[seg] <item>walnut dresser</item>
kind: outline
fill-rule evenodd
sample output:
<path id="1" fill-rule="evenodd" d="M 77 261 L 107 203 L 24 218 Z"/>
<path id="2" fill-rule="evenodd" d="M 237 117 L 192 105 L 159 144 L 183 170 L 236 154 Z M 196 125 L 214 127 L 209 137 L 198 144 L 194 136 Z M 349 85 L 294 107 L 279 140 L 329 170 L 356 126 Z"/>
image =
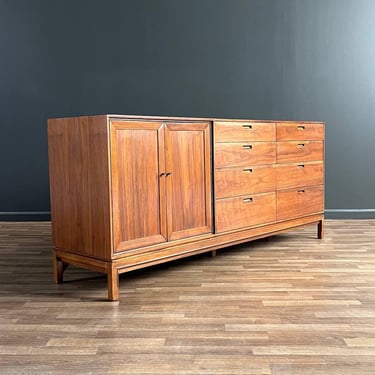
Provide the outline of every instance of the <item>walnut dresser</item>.
<path id="1" fill-rule="evenodd" d="M 62 283 L 64 270 L 70 264 L 106 273 L 108 277 L 108 300 L 119 300 L 119 274 L 152 265 L 208 251 L 215 255 L 217 249 L 275 234 L 309 224 L 317 224 L 317 236 L 322 239 L 324 216 L 324 124 L 319 122 L 263 121 L 229 119 L 104 115 L 69 118 L 49 119 L 48 132 L 52 227 L 54 249 L 53 264 L 55 283 Z"/>

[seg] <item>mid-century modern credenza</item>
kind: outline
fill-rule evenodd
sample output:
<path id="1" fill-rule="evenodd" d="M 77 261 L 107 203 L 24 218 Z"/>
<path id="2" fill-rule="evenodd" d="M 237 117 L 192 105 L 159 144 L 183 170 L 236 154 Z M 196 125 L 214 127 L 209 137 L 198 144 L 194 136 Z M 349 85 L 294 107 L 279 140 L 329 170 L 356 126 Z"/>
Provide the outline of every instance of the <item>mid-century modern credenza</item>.
<path id="1" fill-rule="evenodd" d="M 70 264 L 106 273 L 108 277 L 108 300 L 119 300 L 119 274 L 152 265 L 208 251 L 214 255 L 217 249 L 272 235 L 309 224 L 317 224 L 317 238 L 323 238 L 324 208 L 324 123 L 318 122 L 262 121 L 230 119 L 103 115 L 54 119 L 48 120 L 49 166 L 50 175 L 54 282 L 62 283 L 64 270 Z"/>

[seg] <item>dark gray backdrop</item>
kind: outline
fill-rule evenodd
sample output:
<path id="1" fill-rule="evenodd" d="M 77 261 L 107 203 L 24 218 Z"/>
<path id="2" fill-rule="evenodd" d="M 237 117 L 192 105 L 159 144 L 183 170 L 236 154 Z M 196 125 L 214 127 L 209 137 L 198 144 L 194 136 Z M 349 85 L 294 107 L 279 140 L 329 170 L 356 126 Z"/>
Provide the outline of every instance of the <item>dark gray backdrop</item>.
<path id="1" fill-rule="evenodd" d="M 326 205 L 328 217 L 375 217 L 375 119 L 375 0 L 69 0 L 0 0 L 0 219 L 47 219 L 49 211 L 49 198 L 46 121 L 50 117 L 111 113 L 130 114 L 305 120 L 326 121 Z"/>

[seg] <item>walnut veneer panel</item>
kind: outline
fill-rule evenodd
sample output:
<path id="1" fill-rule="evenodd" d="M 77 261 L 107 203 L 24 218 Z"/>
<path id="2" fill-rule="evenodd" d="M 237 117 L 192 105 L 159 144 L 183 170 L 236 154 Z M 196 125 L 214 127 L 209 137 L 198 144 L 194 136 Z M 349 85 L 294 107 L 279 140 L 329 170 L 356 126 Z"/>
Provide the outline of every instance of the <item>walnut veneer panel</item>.
<path id="1" fill-rule="evenodd" d="M 255 165 L 255 166 L 215 169 L 215 197 L 220 198 L 265 192 L 270 192 L 275 190 L 276 170 L 274 165 L 260 165 L 262 166 Z"/>
<path id="2" fill-rule="evenodd" d="M 109 173 L 108 140 L 107 120 L 105 115 L 97 117 L 86 117 L 59 119 L 49 119 L 48 126 L 49 174 L 50 178 L 52 227 L 54 247 L 101 259 L 111 259 L 111 228 L 110 213 L 111 207 Z"/>
<path id="3" fill-rule="evenodd" d="M 323 124 L 313 123 L 299 123 L 277 123 L 276 130 L 276 136 L 278 141 L 297 140 L 324 140 L 324 128 Z"/>
<path id="4" fill-rule="evenodd" d="M 290 218 L 323 212 L 324 204 L 324 193 L 323 186 L 314 186 L 310 187 L 305 187 L 302 189 L 295 189 L 277 192 L 277 220 L 286 220 Z"/>
<path id="5" fill-rule="evenodd" d="M 251 165 L 271 164 L 275 162 L 276 152 L 276 146 L 275 142 L 249 142 L 245 143 L 215 143 L 215 168 L 226 167 L 244 167 Z"/>
<path id="6" fill-rule="evenodd" d="M 162 157 L 159 151 L 159 144 L 164 141 L 164 130 L 161 122 L 121 121 L 111 121 L 111 133 L 112 193 L 114 232 L 114 251 L 118 251 L 155 244 L 167 241 L 166 216 L 166 209 L 165 204 L 160 204 L 160 195 L 165 196 L 165 180 L 159 181 L 159 174 L 165 167 L 161 165 Z"/>
<path id="7" fill-rule="evenodd" d="M 167 216 L 168 240 L 174 240 L 212 232 L 211 203 L 210 135 L 210 128 L 208 123 L 168 123 L 165 127 L 165 155 Z"/>
<path id="8" fill-rule="evenodd" d="M 275 141 L 275 123 L 244 122 L 232 122 L 224 121 L 222 122 L 214 122 L 215 142 L 233 142 L 256 141 Z"/>
<path id="9" fill-rule="evenodd" d="M 324 180 L 324 173 L 323 162 L 319 161 L 320 162 L 303 162 L 291 164 L 278 164 L 276 168 L 276 185 L 278 190 L 299 187 L 317 185 L 322 185 Z"/>
<path id="10" fill-rule="evenodd" d="M 240 197 L 228 198 L 216 200 L 216 229 L 217 233 L 235 229 L 273 222 L 276 220 L 276 196 L 274 192 L 270 193 L 258 194 Z"/>
<path id="11" fill-rule="evenodd" d="M 302 140 L 302 141 L 277 142 L 277 163 L 291 163 L 323 160 L 323 156 L 324 148 L 322 141 L 306 141 Z"/>

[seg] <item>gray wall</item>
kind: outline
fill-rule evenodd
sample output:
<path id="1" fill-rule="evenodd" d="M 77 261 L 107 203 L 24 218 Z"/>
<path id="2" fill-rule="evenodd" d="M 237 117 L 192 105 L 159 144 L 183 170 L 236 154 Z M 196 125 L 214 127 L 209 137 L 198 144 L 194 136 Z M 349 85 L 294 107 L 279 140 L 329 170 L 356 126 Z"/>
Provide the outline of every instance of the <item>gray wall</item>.
<path id="1" fill-rule="evenodd" d="M 262 119 L 320 120 L 326 122 L 326 205 L 329 217 L 375 217 L 375 175 L 374 171 L 375 145 L 374 109 L 375 103 L 375 0 L 187 0 L 0 0 L 0 219 L 48 219 L 49 201 L 46 120 L 50 117 L 111 113 L 130 114 L 223 117 Z"/>

